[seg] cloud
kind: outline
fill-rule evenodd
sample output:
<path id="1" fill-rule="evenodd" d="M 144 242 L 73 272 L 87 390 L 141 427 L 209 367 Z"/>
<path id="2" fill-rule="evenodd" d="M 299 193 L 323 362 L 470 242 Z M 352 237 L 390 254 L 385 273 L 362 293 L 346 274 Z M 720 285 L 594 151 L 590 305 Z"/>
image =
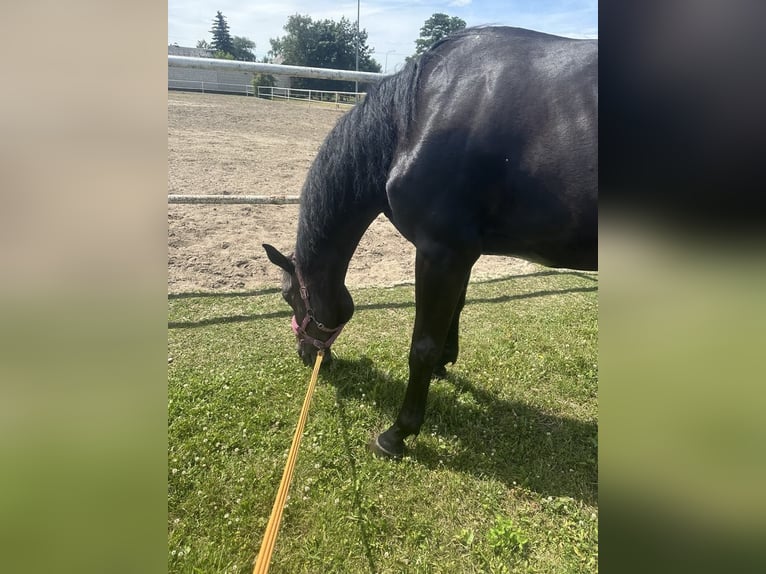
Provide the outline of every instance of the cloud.
<path id="1" fill-rule="evenodd" d="M 453 0 L 453 1 L 449 3 L 449 6 L 459 7 L 463 7 L 471 4 L 473 0 Z"/>

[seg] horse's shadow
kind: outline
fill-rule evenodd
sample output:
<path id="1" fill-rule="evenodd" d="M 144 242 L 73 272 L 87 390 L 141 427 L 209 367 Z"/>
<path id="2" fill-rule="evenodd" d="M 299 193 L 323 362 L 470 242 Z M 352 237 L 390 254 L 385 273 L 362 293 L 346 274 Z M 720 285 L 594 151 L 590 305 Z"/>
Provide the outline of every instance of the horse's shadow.
<path id="1" fill-rule="evenodd" d="M 566 496 L 594 505 L 597 499 L 597 424 L 548 413 L 535 406 L 501 399 L 491 392 L 478 387 L 464 376 L 448 374 L 447 384 L 432 384 L 427 406 L 426 419 L 420 437 L 408 440 L 408 455 L 428 468 L 447 467 L 462 473 L 494 477 L 507 485 L 524 487 L 545 496 Z M 322 378 L 335 387 L 341 405 L 351 398 L 373 402 L 389 422 L 393 421 L 403 400 L 406 384 L 404 380 L 396 379 L 377 369 L 368 357 L 355 360 L 336 358 Z M 435 434 L 436 440 L 426 434 Z"/>

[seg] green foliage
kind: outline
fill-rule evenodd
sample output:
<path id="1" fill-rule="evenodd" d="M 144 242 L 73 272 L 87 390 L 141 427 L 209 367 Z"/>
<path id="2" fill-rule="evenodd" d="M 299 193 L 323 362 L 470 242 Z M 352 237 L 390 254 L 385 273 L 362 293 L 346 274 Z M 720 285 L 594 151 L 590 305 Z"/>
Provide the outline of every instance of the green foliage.
<path id="1" fill-rule="evenodd" d="M 512 519 L 497 516 L 494 525 L 489 531 L 487 537 L 489 543 L 496 554 L 523 554 L 527 548 L 529 541 L 525 534 L 517 527 Z"/>
<path id="2" fill-rule="evenodd" d="M 344 17 L 338 22 L 329 19 L 314 21 L 310 16 L 297 14 L 289 17 L 284 27 L 287 35 L 270 40 L 272 48 L 270 52 L 273 56 L 282 58 L 282 63 L 288 65 L 305 66 L 346 70 L 355 70 L 357 38 L 359 42 L 359 71 L 381 72 L 381 65 L 372 58 L 372 49 L 367 44 L 367 32 L 363 28 L 357 36 L 356 25 Z M 304 78 L 294 78 L 292 87 L 321 90 L 354 91 L 355 82 Z"/>
<path id="3" fill-rule="evenodd" d="M 229 31 L 229 27 L 224 15 L 218 10 L 213 22 L 213 27 L 210 31 L 213 37 L 211 47 L 218 52 L 234 55 L 234 48 Z"/>
<path id="4" fill-rule="evenodd" d="M 335 363 L 320 373 L 270 571 L 275 574 L 299 572 L 562 573 L 592 574 L 598 571 L 597 471 L 595 437 L 597 433 L 597 275 L 540 269 L 525 275 L 470 284 L 461 323 L 461 353 L 447 380 L 432 380 L 425 423 L 419 436 L 408 441 L 408 452 L 398 464 L 372 458 L 365 445 L 372 435 L 390 425 L 402 402 L 407 378 L 407 353 L 414 315 L 414 286 L 353 290 L 357 313 L 334 346 Z M 169 296 L 168 371 L 168 567 L 170 572 L 251 572 L 281 475 L 310 374 L 295 355 L 288 310 L 276 288 L 243 293 Z"/>
<path id="5" fill-rule="evenodd" d="M 466 27 L 466 22 L 458 17 L 451 17 L 443 13 L 435 13 L 425 21 L 420 30 L 420 37 L 415 41 L 416 47 L 416 55 L 420 55 L 436 42 L 445 37 L 451 33 Z"/>
<path id="6" fill-rule="evenodd" d="M 233 36 L 232 41 L 232 54 L 235 60 L 244 61 L 249 61 L 253 62 L 257 60 L 254 51 L 256 46 L 255 42 L 246 37 Z"/>
<path id="7" fill-rule="evenodd" d="M 255 73 L 252 82 L 253 87 L 257 89 L 258 86 L 265 86 L 267 87 L 276 85 L 276 80 L 273 75 L 261 73 Z"/>
<path id="8" fill-rule="evenodd" d="M 233 55 L 229 53 L 219 50 L 213 54 L 213 58 L 220 59 L 229 60 L 233 60 L 235 59 Z"/>
<path id="9" fill-rule="evenodd" d="M 257 90 L 258 86 L 276 86 L 276 80 L 273 75 L 262 73 L 255 73 L 253 79 L 252 84 L 255 90 Z M 264 57 L 261 61 L 263 63 L 268 63 L 268 58 Z"/>

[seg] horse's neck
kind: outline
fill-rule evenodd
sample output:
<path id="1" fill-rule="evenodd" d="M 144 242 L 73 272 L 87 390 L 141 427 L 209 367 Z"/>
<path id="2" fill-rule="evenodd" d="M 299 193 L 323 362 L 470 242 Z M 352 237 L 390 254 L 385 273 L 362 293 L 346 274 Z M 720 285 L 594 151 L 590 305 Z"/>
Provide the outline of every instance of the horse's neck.
<path id="1" fill-rule="evenodd" d="M 395 139 L 385 135 L 391 128 L 374 114 L 365 113 L 363 107 L 355 107 L 337 123 L 326 139 L 308 173 L 301 200 L 296 258 L 302 265 L 315 268 L 332 265 L 331 273 L 338 275 L 342 283 L 350 260 L 364 233 L 376 216 L 387 207 L 385 186 Z"/>
<path id="2" fill-rule="evenodd" d="M 363 206 L 352 201 L 353 213 L 337 213 L 332 217 L 320 219 L 321 225 L 315 226 L 309 214 L 302 214 L 299 224 L 298 241 L 296 245 L 295 258 L 302 272 L 305 284 L 311 294 L 315 315 L 321 321 L 330 326 L 335 326 L 348 321 L 353 313 L 353 301 L 345 285 L 345 278 L 350 260 L 367 228 L 380 211 L 371 203 Z"/>
<path id="3" fill-rule="evenodd" d="M 330 283 L 343 284 L 349 262 L 366 230 L 375 218 L 383 210 L 378 199 L 370 198 L 366 201 L 348 201 L 341 203 L 352 208 L 344 210 L 339 210 L 328 216 L 319 217 L 309 213 L 302 213 L 299 221 L 298 240 L 296 246 L 296 258 L 312 280 L 317 274 Z"/>

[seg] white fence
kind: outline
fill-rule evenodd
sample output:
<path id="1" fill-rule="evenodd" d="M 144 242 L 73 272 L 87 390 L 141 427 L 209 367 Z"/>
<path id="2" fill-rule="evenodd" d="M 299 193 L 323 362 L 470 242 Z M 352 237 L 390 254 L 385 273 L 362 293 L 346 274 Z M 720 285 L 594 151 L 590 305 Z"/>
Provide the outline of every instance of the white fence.
<path id="1" fill-rule="evenodd" d="M 271 86 L 257 86 L 257 96 L 262 98 L 274 100 L 291 100 L 309 102 L 334 103 L 338 107 L 341 105 L 354 105 L 363 99 L 367 94 L 363 92 L 358 92 L 327 91 Z"/>
<path id="2" fill-rule="evenodd" d="M 207 92 L 222 92 L 249 95 L 255 95 L 255 89 L 252 85 L 244 84 L 233 84 L 229 83 L 213 82 L 201 80 L 188 80 L 174 79 L 168 78 L 168 88 L 177 90 Z"/>
<path id="3" fill-rule="evenodd" d="M 168 65 L 172 68 L 189 68 L 206 70 L 239 71 L 296 77 L 314 78 L 357 81 L 362 82 L 377 82 L 384 78 L 385 74 L 370 72 L 362 72 L 300 66 L 281 65 L 256 62 L 251 62 L 168 55 Z"/>
<path id="4" fill-rule="evenodd" d="M 168 89 L 188 91 L 240 94 L 248 96 L 256 96 L 264 99 L 307 102 L 317 102 L 333 104 L 337 107 L 344 105 L 353 106 L 365 97 L 367 93 L 361 92 L 324 91 L 272 86 L 256 86 L 245 84 L 234 84 L 215 81 L 168 79 Z"/>

